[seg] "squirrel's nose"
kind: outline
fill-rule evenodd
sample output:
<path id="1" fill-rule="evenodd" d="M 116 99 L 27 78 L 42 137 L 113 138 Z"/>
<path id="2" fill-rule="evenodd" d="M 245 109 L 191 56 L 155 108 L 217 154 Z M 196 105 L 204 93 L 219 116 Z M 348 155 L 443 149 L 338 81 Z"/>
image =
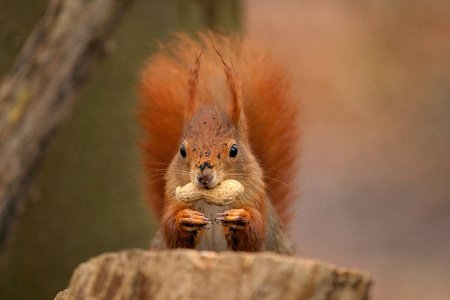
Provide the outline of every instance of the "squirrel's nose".
<path id="1" fill-rule="evenodd" d="M 197 186 L 199 187 L 204 186 L 208 188 L 213 180 L 214 180 L 213 165 L 208 161 L 207 161 L 200 165 L 196 165 L 197 168 L 196 175 Z"/>
<path id="2" fill-rule="evenodd" d="M 211 183 L 213 179 L 213 175 L 210 173 L 205 174 L 204 172 L 197 174 L 197 177 L 196 175 L 198 182 L 199 182 L 205 186 L 206 186 L 210 183 Z"/>

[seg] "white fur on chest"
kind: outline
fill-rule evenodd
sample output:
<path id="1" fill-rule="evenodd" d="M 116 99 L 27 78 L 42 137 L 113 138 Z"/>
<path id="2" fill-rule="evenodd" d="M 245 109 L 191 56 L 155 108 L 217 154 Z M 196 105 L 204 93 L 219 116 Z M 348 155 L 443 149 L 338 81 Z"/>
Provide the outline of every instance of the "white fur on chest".
<path id="1" fill-rule="evenodd" d="M 200 212 L 213 221 L 213 223 L 208 225 L 209 230 L 201 230 L 200 240 L 196 248 L 198 250 L 216 251 L 217 252 L 228 250 L 227 244 L 224 233 L 223 226 L 219 224 L 216 224 L 215 219 L 220 216 L 217 216 L 217 213 L 221 213 L 225 211 L 231 209 L 227 206 L 217 206 L 208 204 L 204 201 L 198 201 L 193 205 L 192 209 Z"/>

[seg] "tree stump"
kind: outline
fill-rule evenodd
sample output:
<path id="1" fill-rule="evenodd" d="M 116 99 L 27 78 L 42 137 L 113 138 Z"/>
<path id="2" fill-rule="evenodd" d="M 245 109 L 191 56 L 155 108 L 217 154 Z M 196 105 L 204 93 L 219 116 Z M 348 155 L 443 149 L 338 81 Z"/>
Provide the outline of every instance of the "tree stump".
<path id="1" fill-rule="evenodd" d="M 84 299 L 299 299 L 303 300 L 316 299 L 367 300 L 372 282 L 371 276 L 364 272 L 342 269 L 326 263 L 267 252 L 260 253 L 226 252 L 221 253 L 178 249 L 159 251 L 130 250 L 114 253 L 107 253 L 91 259 L 87 262 L 82 264 L 74 271 L 68 288 L 57 295 L 55 300 Z"/>

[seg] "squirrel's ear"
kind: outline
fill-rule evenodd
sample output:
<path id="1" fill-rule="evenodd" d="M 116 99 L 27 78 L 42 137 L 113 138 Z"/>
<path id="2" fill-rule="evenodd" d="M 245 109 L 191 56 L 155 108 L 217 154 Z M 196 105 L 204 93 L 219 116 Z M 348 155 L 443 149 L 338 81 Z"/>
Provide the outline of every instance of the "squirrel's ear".
<path id="1" fill-rule="evenodd" d="M 243 112 L 241 102 L 241 83 L 236 70 L 234 67 L 232 68 L 225 62 L 222 56 L 218 51 L 213 44 L 214 49 L 221 59 L 224 66 L 224 71 L 226 75 L 231 97 L 228 103 L 228 115 L 231 120 L 235 126 L 238 126 L 241 121 Z"/>
<path id="2" fill-rule="evenodd" d="M 190 67 L 188 72 L 187 91 L 187 100 L 185 112 L 185 120 L 188 121 L 190 120 L 197 109 L 198 105 L 197 97 L 197 93 L 199 80 L 199 72 L 200 68 L 201 56 L 204 50 L 202 50 L 195 60 L 194 64 Z"/>

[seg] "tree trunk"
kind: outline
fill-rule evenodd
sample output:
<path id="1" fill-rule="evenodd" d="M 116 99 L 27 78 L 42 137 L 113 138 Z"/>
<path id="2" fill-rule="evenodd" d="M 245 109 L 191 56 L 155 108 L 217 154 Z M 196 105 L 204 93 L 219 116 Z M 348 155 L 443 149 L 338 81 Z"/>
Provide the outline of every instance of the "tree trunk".
<path id="1" fill-rule="evenodd" d="M 26 42 L 13 69 L 0 85 L 0 252 L 3 248 L 7 237 L 20 209 L 24 205 L 36 164 L 41 156 L 54 132 L 71 111 L 77 91 L 90 73 L 111 46 L 111 37 L 116 28 L 120 18 L 133 0 L 52 0 L 43 18 L 36 26 Z"/>

